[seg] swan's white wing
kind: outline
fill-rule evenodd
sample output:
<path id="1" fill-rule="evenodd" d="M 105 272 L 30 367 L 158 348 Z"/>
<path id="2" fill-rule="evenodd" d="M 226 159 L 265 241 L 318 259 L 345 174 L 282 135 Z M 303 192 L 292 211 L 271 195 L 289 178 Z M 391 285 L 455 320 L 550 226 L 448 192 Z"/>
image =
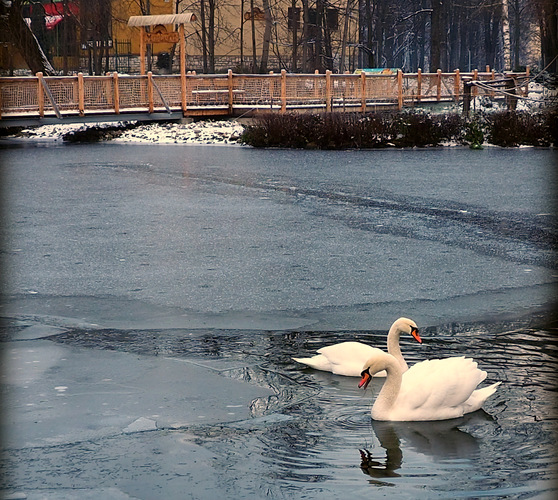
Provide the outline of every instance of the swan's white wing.
<path id="1" fill-rule="evenodd" d="M 351 342 L 349 341 L 321 348 L 317 352 L 326 357 L 331 365 L 331 370 L 333 374 L 360 377 L 364 364 L 372 357 L 378 353 L 384 352 L 381 350 L 359 342 Z"/>
<path id="2" fill-rule="evenodd" d="M 335 374 L 340 375 L 359 377 L 366 362 L 381 350 L 359 342 L 353 342 L 349 341 L 321 348 L 317 351 L 319 354 L 310 358 L 292 358 L 296 361 L 307 365 L 318 370 L 329 371 Z"/>
<path id="3" fill-rule="evenodd" d="M 326 371 L 332 371 L 332 366 L 326 356 L 320 354 L 309 358 L 291 358 L 295 361 L 299 363 L 304 364 L 312 368 L 319 370 Z"/>
<path id="4" fill-rule="evenodd" d="M 393 412 L 396 419 L 423 420 L 432 420 L 456 418 L 470 411 L 474 411 L 481 406 L 476 407 L 480 398 L 475 398 L 468 402 L 479 383 L 486 379 L 486 372 L 480 370 L 472 359 L 461 357 L 448 358 L 423 361 L 412 366 L 403 376 L 401 387 Z M 487 395 L 482 401 L 486 400 Z M 494 392 L 495 388 L 489 395 Z"/>

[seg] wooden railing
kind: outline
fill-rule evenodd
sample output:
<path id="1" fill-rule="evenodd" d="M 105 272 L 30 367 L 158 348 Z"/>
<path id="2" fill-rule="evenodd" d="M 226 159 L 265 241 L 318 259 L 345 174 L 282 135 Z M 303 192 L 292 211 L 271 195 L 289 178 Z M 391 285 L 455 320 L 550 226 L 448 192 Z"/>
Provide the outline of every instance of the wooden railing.
<path id="1" fill-rule="evenodd" d="M 421 73 L 414 73 L 372 74 L 364 72 L 357 74 L 334 74 L 328 71 L 324 74 L 289 74 L 284 71 L 280 73 L 245 75 L 231 73 L 220 75 L 159 75 L 131 76 L 114 73 L 103 76 L 59 76 L 45 77 L 40 73 L 32 77 L 0 77 L 0 119 L 25 116 L 46 117 L 83 117 L 87 115 L 121 115 L 124 120 L 127 113 L 181 112 L 185 116 L 226 114 L 237 116 L 263 110 L 283 112 L 298 109 L 312 109 L 329 112 L 342 110 L 363 111 L 389 106 L 398 108 L 427 102 L 460 101 L 464 93 L 463 80 L 490 81 L 496 78 L 494 71 L 462 73 L 458 70 L 451 73 Z M 521 82 L 518 94 L 527 94 L 528 73 L 505 74 Z M 475 86 L 474 95 L 482 94 L 494 97 L 494 91 Z"/>

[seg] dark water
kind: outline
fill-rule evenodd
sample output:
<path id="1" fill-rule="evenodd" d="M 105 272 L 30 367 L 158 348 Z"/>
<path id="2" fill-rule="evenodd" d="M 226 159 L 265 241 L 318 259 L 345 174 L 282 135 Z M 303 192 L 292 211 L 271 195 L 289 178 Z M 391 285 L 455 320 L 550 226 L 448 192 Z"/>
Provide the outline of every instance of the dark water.
<path id="1" fill-rule="evenodd" d="M 6 201 L 10 209 L 5 236 L 6 293 L 3 308 L 8 334 L 31 324 L 59 328 L 45 343 L 90 352 L 93 359 L 103 351 L 125 352 L 143 359 L 176 359 L 216 367 L 222 376 L 273 389 L 273 395 L 252 400 L 249 419 L 93 440 L 69 441 L 62 446 L 14 448 L 7 462 L 10 489 L 31 491 L 27 498 L 54 498 L 61 487 L 71 499 L 95 490 L 105 498 L 310 498 L 555 498 L 558 341 L 552 309 L 556 280 L 554 150 L 453 150 L 353 152 L 256 151 L 239 148 L 156 147 L 99 145 L 79 147 L 16 148 L 3 150 Z M 503 381 L 483 410 L 459 420 L 431 423 L 375 423 L 370 418 L 370 408 L 382 382 L 375 380 L 365 394 L 357 388 L 358 380 L 314 371 L 293 363 L 292 356 L 309 355 L 320 346 L 351 339 L 384 347 L 387 327 L 400 314 L 417 320 L 425 345 L 401 342 L 409 364 L 430 358 L 464 355 L 474 357 L 488 374 L 487 382 Z"/>
<path id="2" fill-rule="evenodd" d="M 335 498 L 347 492 L 355 497 L 442 498 L 554 498 L 556 494 L 556 386 L 558 340 L 556 327 L 528 328 L 523 321 L 485 324 L 452 324 L 423 329 L 424 346 L 403 340 L 403 348 L 410 365 L 423 359 L 461 355 L 473 356 L 488 373 L 487 382 L 502 381 L 502 385 L 481 411 L 456 420 L 436 422 L 372 422 L 369 410 L 382 382 L 375 379 L 365 394 L 357 388 L 358 379 L 305 369 L 291 360 L 291 356 L 312 353 L 317 346 L 353 338 L 374 345 L 385 345 L 385 332 L 323 332 L 301 331 L 279 332 L 213 330 L 115 331 L 71 330 L 50 340 L 94 350 L 119 350 L 143 356 L 163 356 L 219 366 L 222 375 L 273 389 L 275 395 L 252 401 L 250 419 L 218 425 L 194 425 L 165 433 L 173 442 L 193 442 L 211 453 L 211 466 L 217 476 L 179 482 L 196 498 L 211 498 L 222 492 L 234 498 Z M 16 477 L 31 471 L 51 488 L 61 481 L 43 472 L 58 470 L 64 472 L 79 471 L 77 484 L 88 488 L 97 476 L 95 487 L 119 484 L 155 460 L 158 466 L 124 489 L 135 498 L 161 498 L 177 494 L 172 482 L 181 481 L 180 475 L 164 466 L 170 445 L 151 433 L 125 439 L 116 455 L 108 440 L 78 442 L 64 446 L 64 453 L 42 448 L 32 450 L 33 459 L 42 462 L 42 472 L 21 465 Z M 160 479 L 157 467 L 169 476 L 158 490 L 154 477 Z M 13 459 L 29 460 L 29 450 L 14 451 Z M 161 457 L 141 456 L 145 449 L 159 450 Z M 115 464 L 115 471 L 106 470 L 103 461 Z M 131 454 L 131 462 L 123 466 L 123 455 Z M 185 459 L 179 452 L 175 459 Z"/>

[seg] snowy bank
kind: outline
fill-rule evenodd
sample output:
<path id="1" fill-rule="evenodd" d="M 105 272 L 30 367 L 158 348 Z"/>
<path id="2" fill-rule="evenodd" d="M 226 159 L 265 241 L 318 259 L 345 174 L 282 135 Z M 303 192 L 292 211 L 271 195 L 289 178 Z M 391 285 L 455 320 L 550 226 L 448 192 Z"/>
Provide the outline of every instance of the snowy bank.
<path id="1" fill-rule="evenodd" d="M 67 137 L 95 129 L 99 132 L 106 131 L 106 135 L 103 139 L 121 143 L 184 144 L 239 144 L 239 139 L 245 128 L 239 122 L 230 120 L 214 121 L 209 120 L 189 123 L 156 122 L 145 124 L 118 122 L 84 123 L 75 123 L 48 125 L 24 129 L 11 136 L 6 136 L 11 140 L 15 139 L 45 141 L 63 141 L 65 136 Z"/>

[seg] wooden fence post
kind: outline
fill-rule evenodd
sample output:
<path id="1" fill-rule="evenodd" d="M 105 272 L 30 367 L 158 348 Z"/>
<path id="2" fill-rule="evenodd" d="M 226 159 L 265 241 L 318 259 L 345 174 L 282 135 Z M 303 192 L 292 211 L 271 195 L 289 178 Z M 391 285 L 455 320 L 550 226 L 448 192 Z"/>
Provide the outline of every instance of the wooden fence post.
<path id="1" fill-rule="evenodd" d="M 148 107 L 148 111 L 150 114 L 153 113 L 154 109 L 153 88 L 152 72 L 150 70 L 147 74 L 147 87 Z"/>
<path id="2" fill-rule="evenodd" d="M 439 101 L 441 100 L 441 96 L 442 78 L 442 73 L 441 69 L 438 69 L 437 72 L 437 100 Z"/>
<path id="3" fill-rule="evenodd" d="M 80 116 L 84 116 L 85 112 L 85 97 L 84 80 L 83 73 L 79 71 L 78 76 L 78 106 L 79 114 Z"/>
<path id="4" fill-rule="evenodd" d="M 286 82 L 287 74 L 285 69 L 282 69 L 281 72 L 281 113 L 286 113 L 287 97 L 287 87 Z"/>
<path id="5" fill-rule="evenodd" d="M 146 68 L 145 59 L 146 50 L 146 46 L 145 37 L 146 39 L 145 27 L 142 26 L 140 30 L 140 75 L 145 75 Z"/>
<path id="6" fill-rule="evenodd" d="M 367 103 L 366 98 L 366 89 L 367 85 L 366 80 L 366 74 L 363 70 L 360 77 L 361 79 L 361 110 L 364 114 L 366 111 L 366 107 Z"/>
<path id="7" fill-rule="evenodd" d="M 476 84 L 472 90 L 472 96 L 475 97 L 478 95 L 478 89 Z M 478 81 L 478 69 L 475 69 L 473 72 L 473 80 Z"/>
<path id="8" fill-rule="evenodd" d="M 508 77 L 505 86 L 505 99 L 507 106 L 507 110 L 516 110 L 518 98 L 516 97 L 517 91 L 516 93 L 517 82 L 516 78 Z"/>
<path id="9" fill-rule="evenodd" d="M 332 110 L 332 98 L 331 77 L 331 72 L 330 70 L 326 70 L 326 76 L 325 74 L 326 82 L 326 90 L 325 94 L 326 102 L 326 112 L 331 112 Z"/>
<path id="10" fill-rule="evenodd" d="M 472 85 L 470 77 L 463 77 L 463 109 L 462 114 L 468 118 L 469 116 L 471 100 L 471 92 L 473 85 Z"/>
<path id="11" fill-rule="evenodd" d="M 115 114 L 120 114 L 119 103 L 120 98 L 118 73 L 115 71 L 114 73 L 113 71 L 113 76 L 114 106 Z"/>
<path id="12" fill-rule="evenodd" d="M 179 24 L 179 35 L 180 43 L 179 47 L 180 53 L 180 67 L 181 89 L 181 103 L 183 112 L 187 110 L 186 89 L 186 72 L 185 45 L 185 41 L 184 24 Z"/>
<path id="13" fill-rule="evenodd" d="M 454 99 L 457 103 L 459 101 L 461 92 L 460 91 L 460 70 L 456 68 L 455 72 L 454 83 Z"/>
<path id="14" fill-rule="evenodd" d="M 421 101 L 422 93 L 422 72 L 421 68 L 418 68 L 417 73 L 417 101 Z"/>
<path id="15" fill-rule="evenodd" d="M 42 82 L 43 74 L 41 71 L 36 74 L 37 78 L 37 93 L 38 107 L 39 115 L 42 119 L 44 116 L 44 94 Z"/>
<path id="16" fill-rule="evenodd" d="M 229 114 L 232 114 L 233 108 L 233 73 L 231 69 L 228 69 L 227 75 L 228 85 L 228 104 Z"/>
<path id="17" fill-rule="evenodd" d="M 403 107 L 403 74 L 402 70 L 398 69 L 397 73 L 397 77 L 398 99 L 398 110 L 401 110 Z"/>

